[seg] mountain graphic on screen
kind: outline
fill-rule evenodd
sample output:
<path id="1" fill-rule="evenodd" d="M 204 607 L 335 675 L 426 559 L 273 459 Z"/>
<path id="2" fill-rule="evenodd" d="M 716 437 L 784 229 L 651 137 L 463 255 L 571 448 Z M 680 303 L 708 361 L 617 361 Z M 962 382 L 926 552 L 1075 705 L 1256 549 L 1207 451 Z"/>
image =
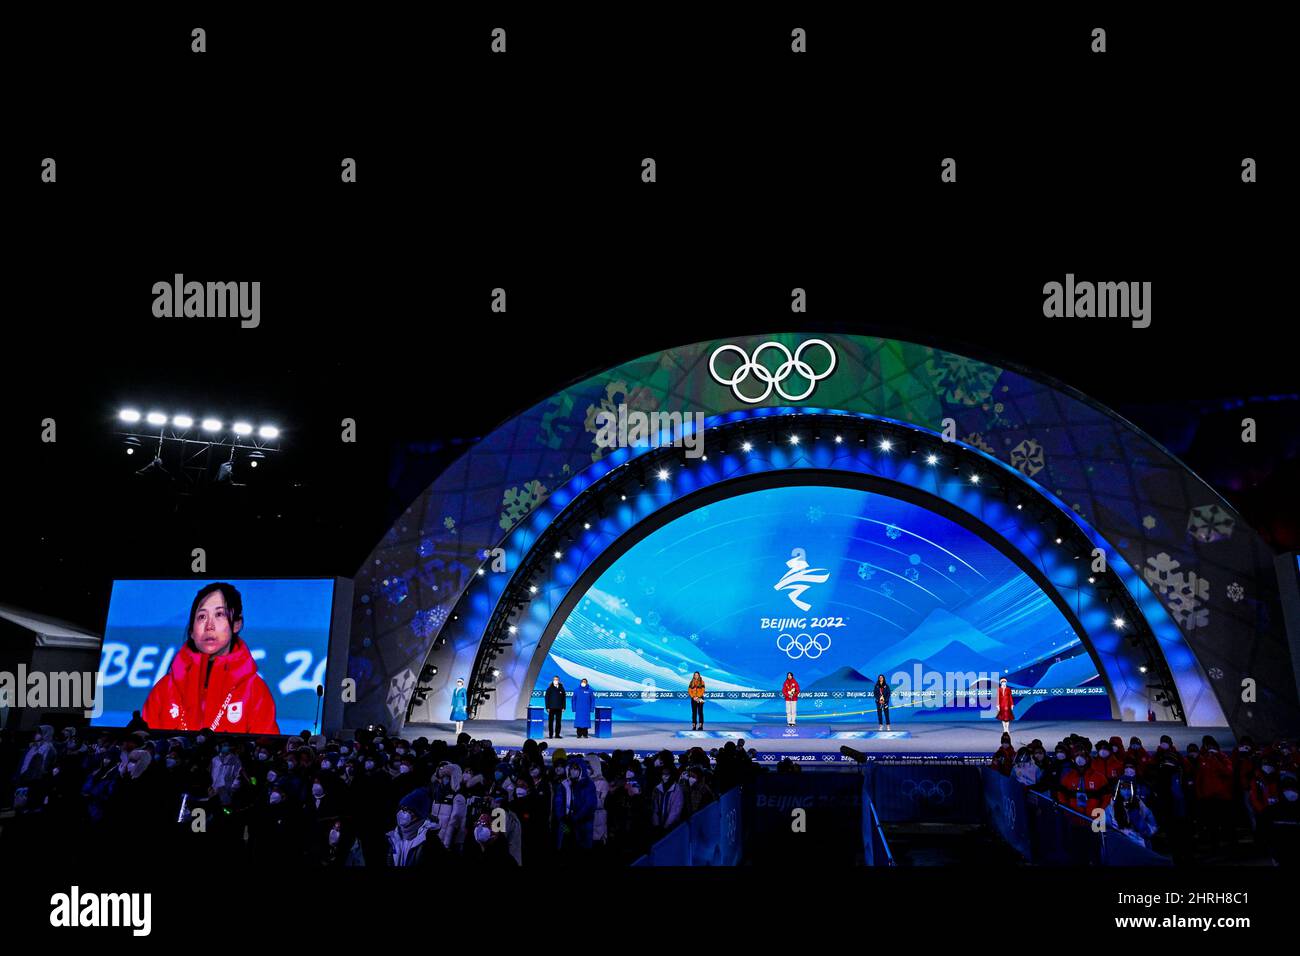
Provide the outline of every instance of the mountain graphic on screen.
<path id="1" fill-rule="evenodd" d="M 810 689 L 830 688 L 835 689 L 862 689 L 852 686 L 861 684 L 865 685 L 874 684 L 874 679 L 866 676 L 850 666 L 844 666 L 814 681 L 808 685 Z"/>
<path id="2" fill-rule="evenodd" d="M 1001 671 L 1001 659 L 1007 650 L 1004 645 L 988 636 L 965 620 L 942 608 L 935 608 L 911 633 L 879 651 L 857 671 L 863 674 L 885 673 L 888 679 L 898 669 L 911 670 L 914 663 L 920 662 L 924 669 L 946 671 Z M 903 651 L 909 656 L 900 662 L 897 655 Z"/>

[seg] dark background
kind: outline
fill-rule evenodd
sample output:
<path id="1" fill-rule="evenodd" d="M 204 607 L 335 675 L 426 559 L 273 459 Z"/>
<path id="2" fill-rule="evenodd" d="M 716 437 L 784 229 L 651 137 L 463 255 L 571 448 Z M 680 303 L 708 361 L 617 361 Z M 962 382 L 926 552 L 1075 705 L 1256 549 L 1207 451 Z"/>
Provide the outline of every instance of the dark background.
<path id="1" fill-rule="evenodd" d="M 106 14 L 39 20 L 13 34 L 15 110 L 4 176 L 11 259 L 1 394 L 5 432 L 2 601 L 101 628 L 113 577 L 188 575 L 191 548 L 205 547 L 211 575 L 351 575 L 397 515 L 466 444 L 571 381 L 645 353 L 708 338 L 797 329 L 894 335 L 1044 372 L 1117 409 L 1206 477 L 1279 550 L 1300 547 L 1298 375 L 1283 301 L 1281 103 L 1275 76 L 1278 33 L 1262 21 L 1137 22 L 1116 12 L 1054 16 L 992 12 L 884 17 L 775 11 L 761 16 L 666 9 L 624 21 L 609 11 L 294 17 L 293 21 L 157 7 L 128 20 Z M 284 450 L 238 489 L 158 487 L 132 474 L 149 456 L 125 458 L 113 418 L 122 406 L 279 424 Z M 262 281 L 262 326 L 246 331 L 235 320 L 154 319 L 151 286 L 179 271 L 189 279 Z M 1153 325 L 1043 318 L 1041 286 L 1070 272 L 1083 280 L 1152 281 Z M 809 30 L 809 54 L 789 53 L 791 26 Z M 493 25 L 508 28 L 507 56 L 488 53 Z M 1108 53 L 1089 53 L 1091 26 L 1108 27 Z M 1243 416 L 1259 420 L 1258 445 L 1238 441 Z M 189 52 L 191 26 L 208 28 L 208 53 Z M 1257 158 L 1261 183 L 1240 183 L 1240 160 Z M 341 157 L 357 158 L 358 184 L 339 183 Z M 59 183 L 39 183 L 40 159 L 57 158 Z M 789 313 L 791 287 L 808 290 L 808 314 Z M 942 157 L 958 159 L 958 183 L 938 182 Z M 657 159 L 658 183 L 640 182 L 641 157 Z M 508 314 L 488 310 L 493 287 L 507 289 Z M 357 444 L 339 442 L 341 418 L 357 420 Z M 44 417 L 57 420 L 58 443 L 39 441 Z"/>

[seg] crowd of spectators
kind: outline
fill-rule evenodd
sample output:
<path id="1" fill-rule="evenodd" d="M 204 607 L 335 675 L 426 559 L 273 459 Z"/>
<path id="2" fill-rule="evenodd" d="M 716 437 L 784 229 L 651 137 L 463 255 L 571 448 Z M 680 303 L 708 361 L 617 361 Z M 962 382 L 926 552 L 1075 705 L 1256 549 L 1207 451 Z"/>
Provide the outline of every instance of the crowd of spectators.
<path id="1" fill-rule="evenodd" d="M 1 807 L 11 803 L 15 816 L 2 835 L 8 845 L 96 839 L 151 852 L 151 847 L 202 847 L 220 859 L 269 865 L 497 867 L 631 863 L 665 833 L 759 770 L 742 740 L 709 752 L 697 747 L 677 757 L 666 750 L 640 759 L 630 751 L 577 754 L 532 740 L 506 753 L 463 732 L 455 740 L 403 739 L 365 730 L 350 740 L 302 736 L 262 739 L 207 733 L 176 735 L 138 730 L 124 734 L 94 733 L 84 741 L 72 727 L 57 733 L 46 724 L 25 745 L 10 735 L 0 741 Z"/>
<path id="2" fill-rule="evenodd" d="M 1297 781 L 1300 759 L 1294 742 L 1283 740 L 1258 748 L 1248 736 L 1226 753 L 1209 734 L 1180 752 L 1169 734 L 1162 735 L 1154 750 L 1147 750 L 1139 736 L 1129 738 L 1127 748 L 1119 735 L 1095 742 L 1072 734 L 1048 749 L 1038 738 L 1017 749 L 1004 732 L 999 750 L 992 756 L 992 768 L 1056 802 L 1091 818 L 1099 808 L 1104 812 L 1107 828 L 1180 859 L 1222 852 L 1242 834 L 1250 832 L 1260 851 L 1280 862 L 1294 855 L 1300 821 Z"/>

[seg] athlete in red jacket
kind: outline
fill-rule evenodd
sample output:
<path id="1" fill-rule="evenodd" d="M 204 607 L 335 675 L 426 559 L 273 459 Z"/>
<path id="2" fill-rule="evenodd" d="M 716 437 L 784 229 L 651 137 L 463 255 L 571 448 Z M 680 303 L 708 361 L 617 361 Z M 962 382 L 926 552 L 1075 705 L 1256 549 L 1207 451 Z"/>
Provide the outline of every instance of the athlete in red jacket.
<path id="1" fill-rule="evenodd" d="M 226 583 L 213 583 L 200 590 L 193 603 L 185 643 L 177 653 L 167 674 L 152 687 L 141 715 L 151 729 L 180 730 L 203 730 L 258 734 L 279 734 L 272 692 L 257 673 L 257 667 L 246 644 L 237 636 L 242 627 L 242 601 L 237 589 Z"/>
<path id="2" fill-rule="evenodd" d="M 799 686 L 792 672 L 788 672 L 787 677 L 782 687 L 782 694 L 785 704 L 787 726 L 792 727 L 796 725 L 796 718 L 797 702 L 800 690 Z"/>

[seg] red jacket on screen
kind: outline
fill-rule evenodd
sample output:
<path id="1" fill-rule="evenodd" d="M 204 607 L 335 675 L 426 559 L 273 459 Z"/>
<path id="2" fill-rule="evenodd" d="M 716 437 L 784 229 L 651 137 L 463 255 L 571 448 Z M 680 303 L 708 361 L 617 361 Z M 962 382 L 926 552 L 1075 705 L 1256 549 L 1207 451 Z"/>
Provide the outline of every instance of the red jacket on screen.
<path id="1" fill-rule="evenodd" d="M 789 678 L 784 683 L 782 689 L 784 699 L 789 700 L 798 700 L 800 688 L 796 680 Z"/>
<path id="2" fill-rule="evenodd" d="M 151 729 L 178 730 L 208 730 L 234 733 L 279 734 L 275 713 L 275 703 L 269 688 L 257 673 L 257 667 L 246 644 L 237 637 L 233 637 L 229 653 L 211 658 L 191 648 L 188 642 L 178 651 L 167 674 L 154 685 L 145 702 L 142 717 Z"/>

